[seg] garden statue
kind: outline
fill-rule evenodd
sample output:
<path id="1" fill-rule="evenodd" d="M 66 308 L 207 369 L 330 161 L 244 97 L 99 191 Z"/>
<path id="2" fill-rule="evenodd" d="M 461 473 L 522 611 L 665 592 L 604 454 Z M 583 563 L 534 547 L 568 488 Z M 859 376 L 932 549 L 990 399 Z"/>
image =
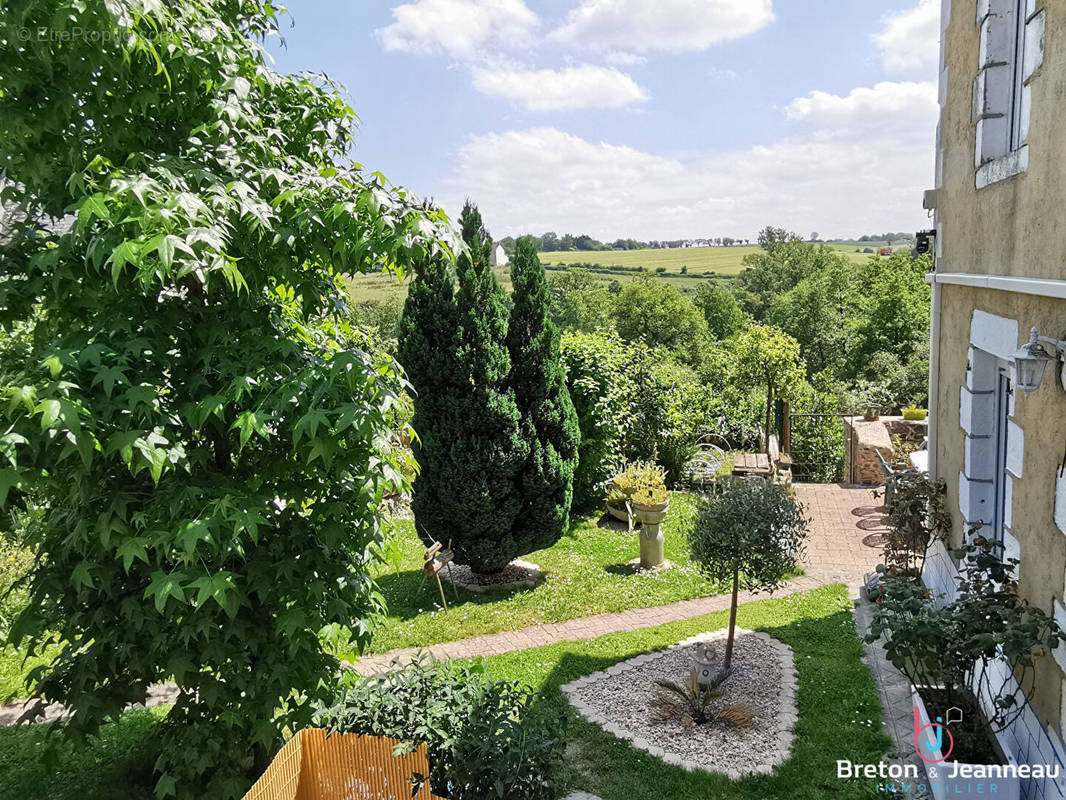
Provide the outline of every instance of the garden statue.
<path id="1" fill-rule="evenodd" d="M 701 686 L 709 685 L 713 683 L 718 671 L 717 667 L 718 661 L 715 650 L 712 644 L 707 642 L 701 642 L 696 644 L 695 663 L 695 668 L 697 672 L 698 681 Z"/>

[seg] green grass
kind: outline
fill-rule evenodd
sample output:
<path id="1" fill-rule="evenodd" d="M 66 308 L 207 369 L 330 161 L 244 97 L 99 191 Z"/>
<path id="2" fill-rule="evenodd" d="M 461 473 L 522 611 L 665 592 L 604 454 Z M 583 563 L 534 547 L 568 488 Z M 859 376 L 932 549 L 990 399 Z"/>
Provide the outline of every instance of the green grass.
<path id="1" fill-rule="evenodd" d="M 803 594 L 750 603 L 739 608 L 738 625 L 767 632 L 793 647 L 799 679 L 797 694 L 799 717 L 791 758 L 770 774 L 733 782 L 718 774 L 680 771 L 575 717 L 568 732 L 568 757 L 559 793 L 578 787 L 609 800 L 848 800 L 874 796 L 870 784 L 835 778 L 836 758 L 876 764 L 891 743 L 881 731 L 881 709 L 871 675 L 861 661 L 862 647 L 857 638 L 846 588 L 834 585 Z M 128 713 L 117 723 L 105 726 L 99 738 L 65 748 L 58 766 L 43 764 L 41 755 L 48 726 L 0 730 L 0 799 L 37 800 L 150 800 L 148 734 L 166 710 Z M 728 616 L 723 612 L 684 621 L 580 642 L 569 642 L 488 658 L 485 666 L 493 677 L 526 682 L 541 691 L 546 702 L 563 703 L 560 685 L 641 653 L 658 650 L 694 634 L 724 627 Z"/>
<path id="2" fill-rule="evenodd" d="M 803 594 L 751 603 L 739 608 L 738 626 L 767 632 L 792 646 L 799 678 L 797 697 L 799 717 L 791 758 L 767 776 L 755 776 L 734 782 L 721 775 L 699 771 L 690 773 L 662 762 L 577 717 L 571 722 L 568 737 L 566 788 L 582 789 L 608 800 L 845 800 L 872 797 L 873 782 L 837 780 L 835 766 L 837 758 L 876 764 L 891 744 L 881 729 L 882 712 L 872 676 L 861 660 L 862 646 L 857 637 L 847 591 L 838 585 Z M 728 621 L 726 611 L 686 621 L 577 643 L 571 642 L 493 657 L 485 662 L 493 677 L 523 681 L 541 690 L 549 702 L 562 702 L 559 686 L 639 654 L 660 649 L 694 634 L 724 627 Z"/>
<path id="3" fill-rule="evenodd" d="M 39 656 L 27 659 L 24 652 L 20 652 L 9 646 L 0 647 L 0 704 L 5 703 L 13 699 L 23 698 L 27 696 L 25 685 L 25 675 L 35 667 L 50 660 L 51 655 Z"/>
<path id="4" fill-rule="evenodd" d="M 693 500 L 688 494 L 673 493 L 670 512 L 662 527 L 667 558 L 676 563 L 673 569 L 651 572 L 634 572 L 626 563 L 639 556 L 638 534 L 600 526 L 599 515 L 576 519 L 570 530 L 555 546 L 523 557 L 540 566 L 546 579 L 534 589 L 487 592 L 479 595 L 459 589 L 459 603 L 454 603 L 453 586 L 444 580 L 449 608 L 443 611 L 436 583 L 426 583 L 419 592 L 424 549 L 410 521 L 396 522 L 402 558 L 397 571 L 381 570 L 377 578 L 388 603 L 389 616 L 375 633 L 369 652 L 378 653 L 401 647 L 424 646 L 487 633 L 518 629 L 538 623 L 563 621 L 599 613 L 667 604 L 675 601 L 721 593 L 726 587 L 707 580 L 690 560 L 682 526 L 693 514 Z"/>
<path id="5" fill-rule="evenodd" d="M 604 267 L 646 268 L 654 274 L 656 279 L 673 286 L 685 294 L 691 294 L 701 282 L 709 279 L 724 280 L 739 274 L 744 268 L 742 262 L 746 255 L 760 251 L 760 247 L 752 246 L 630 250 L 626 251 L 561 251 L 540 253 L 541 260 L 551 274 L 575 264 L 598 264 Z M 384 274 L 357 275 L 346 282 L 355 302 L 387 300 L 394 297 L 401 301 L 406 298 L 409 276 L 402 284 L 394 275 Z M 865 263 L 872 255 L 860 251 L 867 246 L 876 252 L 884 243 L 845 243 L 828 243 L 829 247 L 841 253 L 857 264 Z M 640 273 L 619 271 L 614 273 L 596 272 L 592 276 L 605 283 L 615 280 L 626 284 Z M 509 267 L 498 267 L 493 269 L 502 286 L 509 294 L 512 290 Z M 655 273 L 659 267 L 666 269 L 664 273 Z M 686 274 L 680 273 L 683 266 L 688 268 Z"/>
<path id="6" fill-rule="evenodd" d="M 126 713 L 118 722 L 104 726 L 98 736 L 79 743 L 56 740 L 58 747 L 49 757 L 45 758 L 52 725 L 43 725 L 0 729 L 0 800 L 149 800 L 154 797 L 152 770 L 154 759 L 149 734 L 170 707 L 160 707 L 152 710 Z"/>

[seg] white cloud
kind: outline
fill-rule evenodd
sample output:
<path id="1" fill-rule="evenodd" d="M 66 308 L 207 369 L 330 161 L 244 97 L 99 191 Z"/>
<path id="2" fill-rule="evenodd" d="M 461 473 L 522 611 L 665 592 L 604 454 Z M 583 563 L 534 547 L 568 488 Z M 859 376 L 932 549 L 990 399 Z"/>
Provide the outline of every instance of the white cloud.
<path id="1" fill-rule="evenodd" d="M 477 55 L 481 47 L 512 44 L 537 27 L 538 18 L 526 5 L 524 0 L 416 0 L 393 9 L 393 24 L 375 31 L 386 50 L 428 53 L 444 53 L 457 58 L 470 59 Z"/>
<path id="2" fill-rule="evenodd" d="M 795 99 L 786 108 L 786 114 L 790 119 L 803 121 L 829 132 L 838 134 L 865 131 L 891 130 L 905 134 L 911 132 L 923 138 L 935 124 L 939 111 L 936 86 L 930 82 L 880 82 L 874 86 L 856 88 L 845 97 L 815 90 L 805 97 Z"/>
<path id="3" fill-rule="evenodd" d="M 887 16 L 882 30 L 873 36 L 874 43 L 881 55 L 883 64 L 886 69 L 898 71 L 924 69 L 936 65 L 939 59 L 940 19 L 940 0 L 921 0 L 916 8 L 896 12 Z"/>
<path id="4" fill-rule="evenodd" d="M 591 65 L 582 65 L 558 70 L 543 69 L 538 70 L 503 68 L 498 69 L 478 68 L 473 71 L 475 87 L 483 93 L 506 98 L 519 103 L 533 111 L 549 111 L 588 108 L 615 108 L 646 100 L 648 95 L 630 76 L 616 69 Z"/>
<path id="5" fill-rule="evenodd" d="M 897 103 L 898 86 L 881 84 L 840 98 L 819 93 L 790 105 L 789 113 L 802 131 L 780 142 L 694 161 L 656 155 L 626 146 L 586 140 L 550 127 L 473 136 L 461 149 L 455 171 L 442 196 L 457 209 L 465 195 L 477 200 L 495 237 L 547 231 L 586 233 L 605 240 L 625 236 L 655 239 L 718 235 L 751 238 L 768 223 L 800 231 L 818 230 L 828 236 L 856 235 L 867 230 L 906 229 L 924 224 L 921 196 L 932 180 L 935 113 L 931 118 L 925 103 Z M 865 116 L 869 108 L 882 115 L 886 106 L 910 120 L 913 134 L 896 126 L 866 126 Z"/>
<path id="6" fill-rule="evenodd" d="M 715 44 L 743 37 L 761 29 L 773 20 L 772 0 L 623 0 L 582 0 L 579 7 L 570 12 L 567 22 L 549 35 L 552 39 L 577 46 L 598 50 L 644 53 L 659 51 L 677 52 L 703 50 Z"/>

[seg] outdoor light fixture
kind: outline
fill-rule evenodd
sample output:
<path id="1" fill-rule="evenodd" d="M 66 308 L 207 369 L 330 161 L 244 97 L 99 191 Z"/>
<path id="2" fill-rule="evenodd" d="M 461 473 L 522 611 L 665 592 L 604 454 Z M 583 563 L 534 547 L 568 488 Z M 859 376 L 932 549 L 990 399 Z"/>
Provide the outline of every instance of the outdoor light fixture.
<path id="1" fill-rule="evenodd" d="M 1038 389 L 1041 384 L 1048 362 L 1061 360 L 1066 349 L 1066 342 L 1046 337 L 1039 336 L 1037 326 L 1032 326 L 1029 342 L 1022 346 L 1013 356 L 1016 386 L 1029 394 Z M 1065 390 L 1066 388 L 1066 368 L 1060 379 Z M 1051 345 L 1051 351 L 1045 345 Z"/>
<path id="2" fill-rule="evenodd" d="M 936 230 L 927 230 L 919 231 L 915 234 L 916 238 L 916 245 L 915 249 L 918 254 L 927 254 L 931 252 L 933 248 L 936 235 Z"/>

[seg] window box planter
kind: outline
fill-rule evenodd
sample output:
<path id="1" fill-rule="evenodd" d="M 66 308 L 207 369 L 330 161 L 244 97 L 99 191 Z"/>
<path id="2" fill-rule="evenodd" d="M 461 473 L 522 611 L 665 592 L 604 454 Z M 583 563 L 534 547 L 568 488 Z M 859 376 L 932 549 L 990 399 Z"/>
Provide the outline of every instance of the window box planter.
<path id="1" fill-rule="evenodd" d="M 1017 777 L 964 778 L 960 776 L 955 778 L 947 777 L 956 771 L 954 755 L 949 755 L 948 760 L 938 763 L 925 763 L 928 789 L 936 800 L 946 800 L 965 797 L 994 796 L 1000 800 L 1021 800 L 1021 780 Z M 922 730 L 916 734 L 916 744 L 928 758 L 937 759 L 942 757 L 941 751 L 935 747 L 937 729 L 924 727 L 932 722 L 924 701 L 916 688 L 911 686 L 912 703 L 917 711 L 917 727 Z M 999 765 L 1017 765 L 1016 760 L 1003 746 L 996 734 L 986 727 L 987 736 L 999 760 Z M 974 764 L 970 767 L 988 766 Z M 958 762 L 963 766 L 968 762 Z"/>

